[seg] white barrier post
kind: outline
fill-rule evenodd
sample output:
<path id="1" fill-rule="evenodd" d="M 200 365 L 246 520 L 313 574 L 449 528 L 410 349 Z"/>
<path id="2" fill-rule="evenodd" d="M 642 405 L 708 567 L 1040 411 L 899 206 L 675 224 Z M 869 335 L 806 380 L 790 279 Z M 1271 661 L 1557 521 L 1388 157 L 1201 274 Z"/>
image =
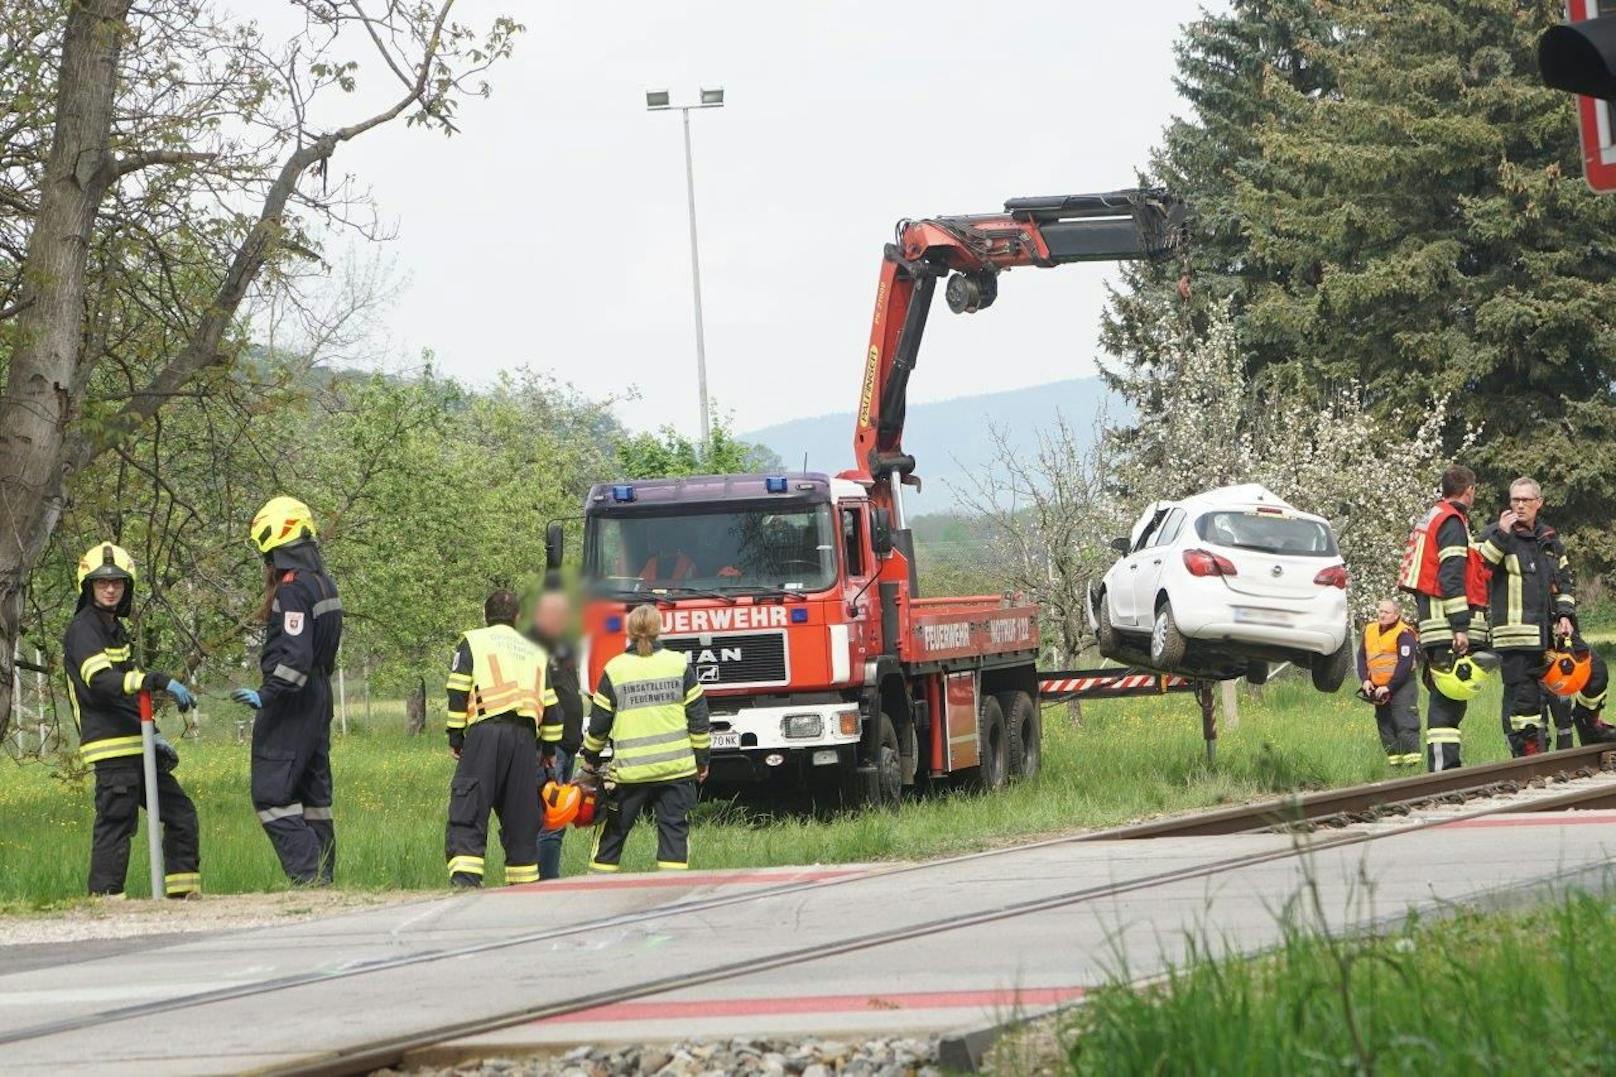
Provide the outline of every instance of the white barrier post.
<path id="1" fill-rule="evenodd" d="M 151 873 L 151 895 L 154 900 L 161 900 L 166 897 L 165 873 L 161 836 L 161 824 L 157 785 L 157 772 L 153 704 L 150 692 L 142 690 L 138 695 L 142 740 L 144 777 L 146 796 L 149 856 Z"/>

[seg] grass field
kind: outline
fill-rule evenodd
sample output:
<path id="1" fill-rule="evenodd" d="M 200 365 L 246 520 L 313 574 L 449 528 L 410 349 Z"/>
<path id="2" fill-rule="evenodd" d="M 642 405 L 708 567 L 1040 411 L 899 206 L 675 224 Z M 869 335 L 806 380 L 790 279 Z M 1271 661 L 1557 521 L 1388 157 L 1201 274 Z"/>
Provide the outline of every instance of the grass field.
<path id="1" fill-rule="evenodd" d="M 1073 1074 L 1369 1073 L 1439 1075 L 1522 1073 L 1605 1074 L 1616 1072 L 1616 1015 L 1608 1001 L 1616 995 L 1616 911 L 1607 900 L 1574 894 L 1536 911 L 1495 914 L 1460 913 L 1454 919 L 1410 924 L 1386 937 L 1341 940 L 1293 929 L 1276 952 L 1261 957 L 1202 960 L 1176 969 L 1153 987 L 1114 986 L 1089 995 L 1069 1020 L 1062 1039 L 1068 1044 L 1067 1065 Z"/>
<path id="2" fill-rule="evenodd" d="M 1260 701 L 1242 694 L 1239 727 L 1220 736 L 1216 767 L 1205 765 L 1196 702 L 1188 695 L 1089 703 L 1075 725 L 1063 706 L 1046 709 L 1044 773 L 1000 795 L 947 794 L 915 799 L 895 813 L 863 812 L 820 822 L 806 817 L 767 818 L 725 801 L 706 801 L 698 810 L 691 844 L 694 868 L 845 862 L 932 856 L 973 849 L 1030 835 L 1107 825 L 1158 813 L 1243 800 L 1283 791 L 1368 781 L 1387 774 L 1370 709 L 1347 692 L 1321 697 L 1299 678 L 1271 682 Z M 452 764 L 438 722 L 424 738 L 404 737 L 401 706 L 377 706 L 373 725 L 358 720 L 334 746 L 340 885 L 364 889 L 444 887 L 443 823 Z M 0 908 L 39 907 L 76 899 L 84 890 L 92 810 L 89 781 L 41 763 L 0 763 Z M 203 719 L 203 738 L 178 742 L 184 759 L 177 775 L 198 804 L 201 817 L 204 888 L 214 893 L 274 890 L 286 885 L 248 801 L 248 747 L 234 743 L 234 714 Z M 1465 759 L 1477 763 L 1506 757 L 1495 687 L 1474 704 L 1465 727 Z M 640 825 L 623 860 L 624 870 L 649 870 L 654 862 L 652 828 Z M 563 871 L 574 875 L 586 867 L 588 834 L 574 830 L 567 839 Z M 128 883 L 131 895 L 146 893 L 145 840 L 135 840 Z M 503 877 L 497 841 L 491 841 L 488 879 L 495 884 Z"/>

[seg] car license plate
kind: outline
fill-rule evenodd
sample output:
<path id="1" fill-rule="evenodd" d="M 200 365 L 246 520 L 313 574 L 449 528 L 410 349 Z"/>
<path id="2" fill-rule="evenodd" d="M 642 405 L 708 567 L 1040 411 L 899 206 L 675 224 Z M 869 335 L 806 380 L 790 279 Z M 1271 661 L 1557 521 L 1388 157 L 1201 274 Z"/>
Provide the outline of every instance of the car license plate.
<path id="1" fill-rule="evenodd" d="M 716 731 L 711 734 L 711 746 L 715 749 L 731 749 L 740 747 L 741 735 L 738 731 Z"/>
<path id="2" fill-rule="evenodd" d="M 1238 623 L 1243 623 L 1268 626 L 1290 627 L 1293 623 L 1293 616 L 1287 612 L 1253 608 L 1235 607 L 1234 612 L 1234 620 Z"/>

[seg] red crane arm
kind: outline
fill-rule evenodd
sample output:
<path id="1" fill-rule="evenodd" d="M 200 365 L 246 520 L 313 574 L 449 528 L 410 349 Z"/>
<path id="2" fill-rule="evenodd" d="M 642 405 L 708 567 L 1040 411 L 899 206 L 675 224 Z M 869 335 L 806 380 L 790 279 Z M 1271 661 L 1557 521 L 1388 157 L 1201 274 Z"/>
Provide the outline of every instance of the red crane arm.
<path id="1" fill-rule="evenodd" d="M 872 321 L 854 439 L 855 467 L 844 475 L 871 484 L 876 503 L 892 506 L 891 475 L 915 486 L 914 459 L 902 450 L 908 379 L 914 368 L 937 278 L 951 274 L 945 293 L 951 311 L 967 314 L 990 306 L 996 296 L 998 272 L 1019 266 L 1049 267 L 1074 262 L 1164 257 L 1182 245 L 1185 233 L 1185 206 L 1161 190 L 1128 190 L 1109 193 L 1011 199 L 1002 213 L 899 221 L 894 242 L 886 245 Z"/>

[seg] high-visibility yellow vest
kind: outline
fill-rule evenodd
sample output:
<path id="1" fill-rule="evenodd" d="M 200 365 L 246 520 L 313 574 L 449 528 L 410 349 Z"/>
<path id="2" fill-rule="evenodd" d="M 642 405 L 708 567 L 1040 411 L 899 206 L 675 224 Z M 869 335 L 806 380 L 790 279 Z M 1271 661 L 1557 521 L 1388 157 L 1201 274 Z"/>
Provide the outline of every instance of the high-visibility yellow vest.
<path id="1" fill-rule="evenodd" d="M 661 649 L 645 657 L 628 651 L 609 660 L 603 672 L 610 681 L 615 699 L 615 713 L 612 727 L 613 767 L 619 783 L 631 784 L 673 780 L 696 775 L 697 767 L 684 707 L 702 693 L 699 685 L 685 689 L 688 658 L 683 652 Z"/>
<path id="2" fill-rule="evenodd" d="M 1392 627 L 1383 630 L 1377 622 L 1370 622 L 1364 629 L 1363 639 L 1365 662 L 1371 682 L 1379 687 L 1389 685 L 1398 663 L 1398 640 L 1408 627 L 1400 618 Z"/>
<path id="3" fill-rule="evenodd" d="M 510 713 L 539 723 L 545 708 L 557 702 L 556 694 L 547 681 L 548 655 L 544 649 L 508 625 L 498 624 L 466 632 L 464 636 L 472 657 L 471 674 L 454 673 L 449 678 L 449 689 L 469 692 L 464 724 L 469 725 L 488 717 Z"/>

